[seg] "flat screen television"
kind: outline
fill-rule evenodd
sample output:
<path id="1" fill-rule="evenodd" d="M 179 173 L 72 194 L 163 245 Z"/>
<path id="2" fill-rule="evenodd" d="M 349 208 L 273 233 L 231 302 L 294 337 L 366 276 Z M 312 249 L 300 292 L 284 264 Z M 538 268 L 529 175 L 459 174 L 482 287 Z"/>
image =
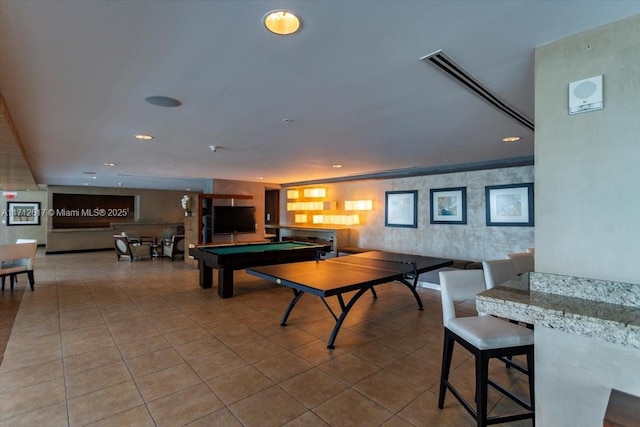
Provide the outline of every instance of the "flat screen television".
<path id="1" fill-rule="evenodd" d="M 256 224 L 255 221 L 255 207 L 235 206 L 213 206 L 213 234 L 255 233 Z"/>

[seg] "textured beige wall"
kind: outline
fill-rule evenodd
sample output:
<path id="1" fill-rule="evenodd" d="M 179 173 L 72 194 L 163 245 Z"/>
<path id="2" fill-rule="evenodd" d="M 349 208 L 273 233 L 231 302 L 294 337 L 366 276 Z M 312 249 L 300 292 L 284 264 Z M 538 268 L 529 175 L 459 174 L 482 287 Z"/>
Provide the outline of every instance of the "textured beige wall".
<path id="1" fill-rule="evenodd" d="M 526 249 L 535 246 L 534 237 L 534 227 L 486 227 L 485 186 L 534 182 L 534 166 L 519 167 L 392 179 L 362 181 L 316 185 L 314 187 L 327 187 L 327 200 L 336 201 L 338 211 L 330 213 L 343 213 L 344 200 L 372 199 L 374 203 L 374 211 L 360 213 L 361 225 L 351 227 L 350 238 L 350 245 L 398 252 L 466 259 L 476 261 L 506 257 L 507 253 Z M 452 225 L 430 224 L 430 189 L 449 188 L 451 187 L 466 187 L 468 216 L 466 225 Z M 385 191 L 418 190 L 418 228 L 407 228 L 385 227 Z M 294 223 L 293 213 L 286 211 L 286 188 L 281 193 L 281 223 Z"/>
<path id="2" fill-rule="evenodd" d="M 536 271 L 640 284 L 638 265 L 640 254 L 640 74 L 640 16 L 577 35 L 561 41 L 540 47 L 536 51 L 535 100 L 536 132 L 535 136 L 536 180 Z M 604 109 L 572 116 L 568 115 L 568 83 L 597 75 L 604 75 Z"/>
<path id="3" fill-rule="evenodd" d="M 638 261 L 640 257 L 640 70 L 640 15 L 605 26 L 536 49 L 535 99 L 536 135 L 536 271 L 640 284 Z M 611 388 L 640 396 L 640 378 L 636 372 L 640 362 L 640 352 L 630 348 L 536 326 L 535 334 L 536 380 L 536 424 L 542 426 L 601 426 Z M 568 83 L 596 75 L 604 75 L 604 109 L 572 116 L 568 115 Z"/>

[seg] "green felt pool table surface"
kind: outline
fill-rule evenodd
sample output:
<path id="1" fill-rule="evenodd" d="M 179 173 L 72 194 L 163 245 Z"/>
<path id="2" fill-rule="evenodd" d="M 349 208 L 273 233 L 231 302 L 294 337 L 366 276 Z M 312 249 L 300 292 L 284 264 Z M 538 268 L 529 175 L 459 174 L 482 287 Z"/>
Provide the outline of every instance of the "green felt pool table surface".
<path id="1" fill-rule="evenodd" d="M 213 287 L 213 269 L 218 270 L 218 293 L 221 298 L 228 298 L 233 296 L 233 271 L 250 267 L 306 261 L 317 259 L 323 254 L 331 250 L 329 245 L 290 241 L 284 242 L 272 242 L 244 243 L 232 245 L 202 246 L 189 249 L 189 255 L 198 260 L 198 265 L 200 272 L 200 286 L 205 289 Z"/>
<path id="2" fill-rule="evenodd" d="M 289 250 L 299 248 L 314 247 L 318 246 L 316 244 L 297 242 L 271 242 L 269 243 L 253 243 L 224 246 L 200 247 L 199 249 L 212 253 L 220 255 L 240 254 L 250 252 L 261 252 L 279 250 Z"/>

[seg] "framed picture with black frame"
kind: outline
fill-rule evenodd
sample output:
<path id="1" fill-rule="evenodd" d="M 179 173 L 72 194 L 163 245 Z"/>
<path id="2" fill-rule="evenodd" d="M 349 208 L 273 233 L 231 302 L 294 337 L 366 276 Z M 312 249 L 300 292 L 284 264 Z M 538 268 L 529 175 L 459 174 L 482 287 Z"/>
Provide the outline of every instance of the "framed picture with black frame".
<path id="1" fill-rule="evenodd" d="M 40 225 L 40 218 L 41 214 L 39 202 L 7 202 L 7 226 L 36 225 Z"/>
<path id="2" fill-rule="evenodd" d="M 514 184 L 491 186 L 485 186 L 486 218 L 486 226 L 534 226 L 534 192 L 533 183 L 523 183 L 521 184 Z"/>
<path id="3" fill-rule="evenodd" d="M 385 192 L 385 226 L 390 227 L 396 227 L 417 228 L 417 200 L 418 190 L 412 190 L 410 191 L 389 191 Z"/>
<path id="4" fill-rule="evenodd" d="M 430 224 L 467 224 L 466 187 L 457 187 L 453 188 L 430 189 L 430 201 L 431 205 L 430 214 Z"/>

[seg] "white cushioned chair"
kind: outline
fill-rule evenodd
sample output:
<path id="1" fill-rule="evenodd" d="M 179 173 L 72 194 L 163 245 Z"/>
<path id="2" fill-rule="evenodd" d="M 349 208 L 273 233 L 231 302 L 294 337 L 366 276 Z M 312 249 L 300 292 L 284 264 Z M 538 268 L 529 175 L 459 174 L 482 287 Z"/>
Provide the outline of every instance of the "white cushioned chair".
<path id="1" fill-rule="evenodd" d="M 535 264 L 534 253 L 528 252 L 523 252 L 519 253 L 511 253 L 507 256 L 513 261 L 516 274 L 520 276 L 531 272 L 535 270 Z"/>
<path id="2" fill-rule="evenodd" d="M 29 243 L 36 243 L 37 246 L 37 239 L 31 239 L 19 238 L 16 240 L 16 244 Z M 17 277 L 16 275 L 14 279 L 16 283 L 17 281 Z"/>
<path id="3" fill-rule="evenodd" d="M 441 297 L 444 328 L 444 340 L 442 368 L 439 392 L 438 407 L 443 410 L 446 391 L 450 391 L 474 418 L 479 426 L 529 419 L 534 420 L 534 358 L 533 331 L 523 327 L 492 316 L 482 315 L 467 317 L 456 317 L 455 302 L 475 299 L 476 295 L 485 290 L 483 272 L 479 270 L 440 271 Z M 513 357 L 517 355 L 526 355 L 527 370 L 513 363 L 513 368 L 529 375 L 529 385 L 530 403 L 525 402 L 489 378 L 489 361 L 493 358 Z M 459 344 L 475 356 L 475 397 L 475 408 L 467 402 L 449 380 L 450 367 L 455 343 Z M 489 385 L 524 408 L 524 412 L 506 416 L 488 417 L 487 397 Z"/>
<path id="4" fill-rule="evenodd" d="M 175 256 L 184 255 L 185 249 L 185 235 L 173 235 L 170 241 L 163 245 L 163 256 L 170 257 L 173 262 Z"/>
<path id="5" fill-rule="evenodd" d="M 483 261 L 482 264 L 483 265 L 484 279 L 486 283 L 486 288 L 490 289 L 503 283 L 510 280 L 519 280 L 515 270 L 515 265 L 511 259 L 499 259 L 497 260 Z"/>
<path id="6" fill-rule="evenodd" d="M 152 257 L 152 246 L 150 243 L 146 243 L 132 244 L 128 239 L 128 238 L 122 235 L 114 235 L 114 243 L 115 247 L 116 257 L 118 261 L 124 256 L 129 257 L 131 263 L 135 258 L 139 258 L 145 256 Z"/>
<path id="7" fill-rule="evenodd" d="M 32 240 L 28 242 L 4 245 L 0 245 L 0 260 L 2 261 L 0 265 L 0 271 L 2 290 L 4 290 L 5 281 L 5 277 L 9 275 L 11 289 L 13 290 L 18 274 L 27 273 L 30 286 L 33 292 L 35 282 L 34 277 L 35 259 L 37 248 L 37 241 Z"/>

